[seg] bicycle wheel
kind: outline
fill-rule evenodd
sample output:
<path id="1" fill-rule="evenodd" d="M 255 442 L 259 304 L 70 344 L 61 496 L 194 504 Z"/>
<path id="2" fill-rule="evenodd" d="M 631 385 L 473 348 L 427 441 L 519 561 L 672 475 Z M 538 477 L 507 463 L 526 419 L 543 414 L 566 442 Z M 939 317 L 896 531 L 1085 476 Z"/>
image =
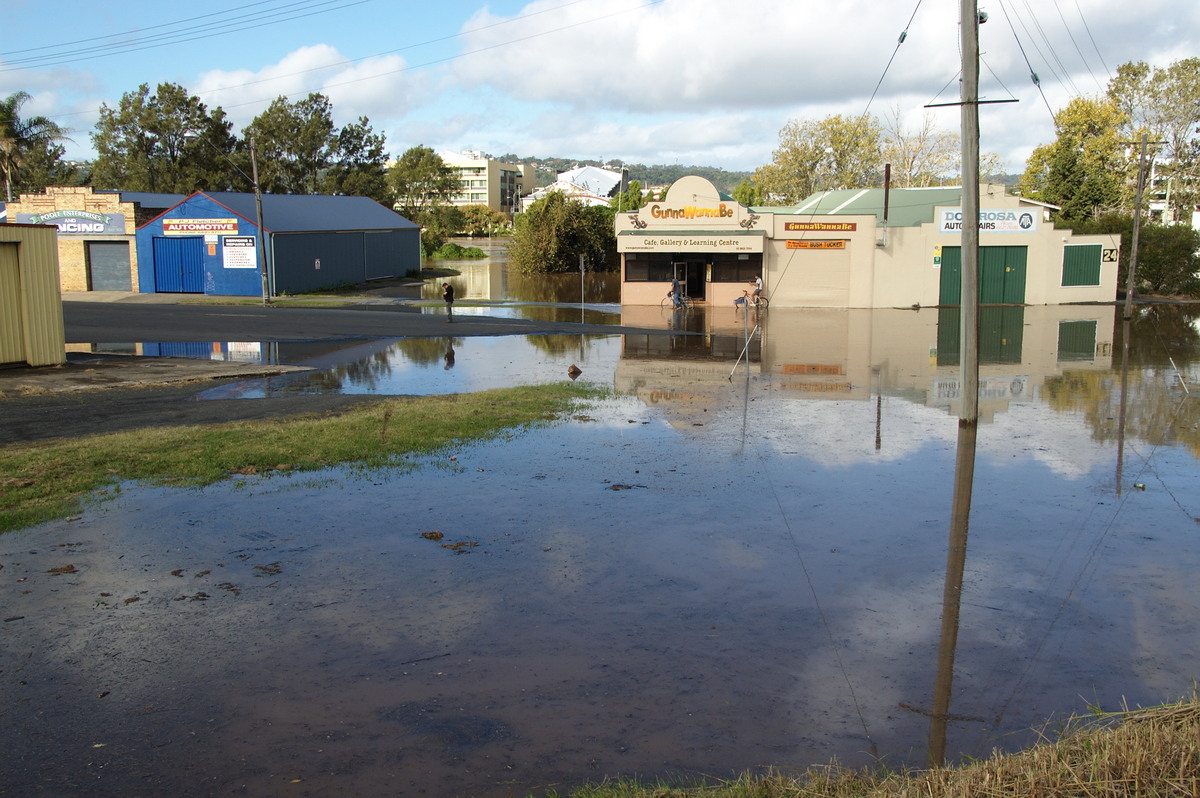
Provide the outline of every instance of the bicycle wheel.
<path id="1" fill-rule="evenodd" d="M 765 310 L 769 308 L 769 300 L 764 296 L 759 295 L 757 302 L 757 308 L 761 310 Z"/>

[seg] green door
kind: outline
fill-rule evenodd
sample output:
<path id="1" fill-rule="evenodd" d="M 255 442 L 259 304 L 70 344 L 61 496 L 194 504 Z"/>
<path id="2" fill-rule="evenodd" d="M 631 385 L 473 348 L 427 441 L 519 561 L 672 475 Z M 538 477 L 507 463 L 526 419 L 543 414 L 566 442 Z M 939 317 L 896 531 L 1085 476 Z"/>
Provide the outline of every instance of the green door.
<path id="1" fill-rule="evenodd" d="M 979 300 L 981 304 L 1024 304 L 1026 279 L 1027 247 L 1019 246 L 981 247 L 979 255 Z M 959 305 L 961 301 L 961 247 L 943 247 L 939 296 L 939 305 Z"/>

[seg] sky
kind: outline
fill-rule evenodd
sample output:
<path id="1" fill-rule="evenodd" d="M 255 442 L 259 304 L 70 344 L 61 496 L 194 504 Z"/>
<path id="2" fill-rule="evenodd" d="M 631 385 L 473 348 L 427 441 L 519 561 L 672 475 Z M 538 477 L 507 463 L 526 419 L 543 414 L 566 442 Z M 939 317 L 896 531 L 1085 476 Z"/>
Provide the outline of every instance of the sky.
<path id="1" fill-rule="evenodd" d="M 181 84 L 209 106 L 223 108 L 237 132 L 280 95 L 295 101 L 317 91 L 330 98 L 338 127 L 366 115 L 394 158 L 416 145 L 451 151 L 714 167 L 748 171 L 770 162 L 786 123 L 871 113 L 886 127 L 898 122 L 911 133 L 929 113 L 937 128 L 958 132 L 958 107 L 925 108 L 959 99 L 959 3 L 955 0 L 666 0 L 436 0 L 268 0 L 178 5 L 144 2 L 9 0 L 0 23 L 0 98 L 21 90 L 31 95 L 21 116 L 43 115 L 71 130 L 67 158 L 94 158 L 91 135 L 102 104 L 116 109 L 123 94 L 167 82 Z M 1052 114 L 1074 98 L 1100 96 L 1119 65 L 1135 60 L 1162 67 L 1200 54 L 1200 2 L 1186 0 L 978 0 L 988 19 L 980 29 L 980 95 L 983 100 L 1018 100 L 980 106 L 981 152 L 998 154 L 1010 172 L 1021 172 L 1032 149 L 1055 138 Z"/>

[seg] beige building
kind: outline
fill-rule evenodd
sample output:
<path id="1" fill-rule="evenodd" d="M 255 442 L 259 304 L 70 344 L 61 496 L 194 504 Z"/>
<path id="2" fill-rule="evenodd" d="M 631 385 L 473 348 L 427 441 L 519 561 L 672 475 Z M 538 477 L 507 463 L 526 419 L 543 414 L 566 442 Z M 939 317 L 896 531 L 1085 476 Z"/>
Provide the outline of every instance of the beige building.
<path id="1" fill-rule="evenodd" d="M 24 194 L 15 202 L 7 203 L 7 218 L 10 223 L 55 225 L 57 229 L 60 286 L 62 291 L 139 291 L 135 233 L 137 227 L 183 199 L 184 195 L 137 192 L 97 192 L 92 187 L 79 187 L 49 187 L 41 194 Z"/>
<path id="2" fill-rule="evenodd" d="M 492 209 L 511 216 L 518 211 L 520 197 L 533 191 L 535 183 L 534 168 L 528 164 L 510 164 L 494 160 L 477 151 L 469 151 L 464 153 L 444 152 L 439 155 L 444 163 L 458 173 L 461 183 L 461 191 L 450 201 L 456 205 L 485 205 Z"/>
<path id="3" fill-rule="evenodd" d="M 761 276 L 772 307 L 876 308 L 952 305 L 959 304 L 961 252 L 961 188 L 845 190 L 819 193 L 797 206 L 750 208 L 720 194 L 708 180 L 691 175 L 674 183 L 663 201 L 652 202 L 633 213 L 618 214 L 615 223 L 622 268 L 622 304 L 659 305 L 675 275 L 691 298 L 714 306 L 731 305 L 757 276 Z M 980 299 L 983 304 L 1049 305 L 1115 301 L 1119 235 L 1075 236 L 1072 231 L 1055 228 L 1046 205 L 1007 195 L 1001 185 L 981 187 L 980 220 Z"/>

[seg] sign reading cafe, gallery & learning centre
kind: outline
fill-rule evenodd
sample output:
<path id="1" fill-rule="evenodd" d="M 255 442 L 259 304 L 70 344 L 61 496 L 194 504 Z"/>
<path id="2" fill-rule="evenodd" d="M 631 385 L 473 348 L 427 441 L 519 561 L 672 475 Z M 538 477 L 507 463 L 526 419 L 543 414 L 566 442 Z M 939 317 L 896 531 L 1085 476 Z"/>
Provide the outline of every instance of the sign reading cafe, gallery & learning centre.
<path id="1" fill-rule="evenodd" d="M 1013 209 L 998 208 L 994 209 L 980 209 L 979 214 L 979 232 L 1014 233 L 1036 233 L 1038 229 L 1038 218 L 1033 212 L 1022 209 Z M 938 211 L 939 233 L 956 233 L 962 231 L 962 208 L 940 208 Z"/>

